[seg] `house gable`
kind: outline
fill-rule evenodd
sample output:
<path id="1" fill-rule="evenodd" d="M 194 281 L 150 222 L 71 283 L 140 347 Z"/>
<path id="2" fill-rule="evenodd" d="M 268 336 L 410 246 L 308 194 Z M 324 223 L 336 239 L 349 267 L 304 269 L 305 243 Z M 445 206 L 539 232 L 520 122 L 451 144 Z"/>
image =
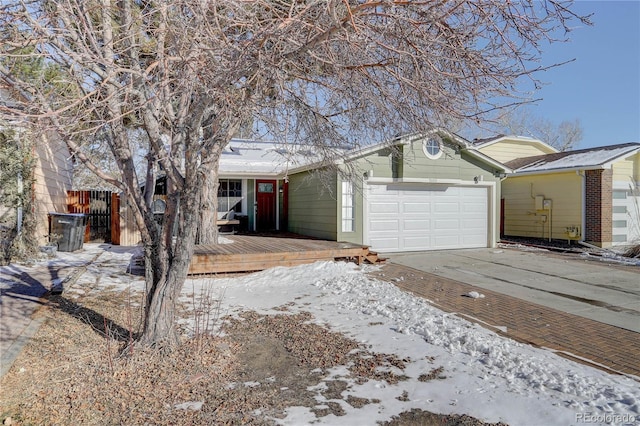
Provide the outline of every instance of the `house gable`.
<path id="1" fill-rule="evenodd" d="M 465 141 L 445 132 L 434 132 L 421 136 L 400 139 L 394 144 L 379 145 L 370 149 L 362 155 L 346 161 L 362 175 L 369 179 L 389 179 L 411 181 L 427 181 L 431 182 L 446 181 L 474 181 L 475 178 L 493 180 L 508 168 L 492 160 L 468 145 Z M 440 144 L 441 151 L 436 155 L 430 155 L 428 148 L 429 140 L 434 138 L 434 134 L 436 139 Z"/>
<path id="2" fill-rule="evenodd" d="M 559 151 L 551 146 L 539 140 L 520 136 L 501 136 L 487 140 L 476 140 L 473 145 L 480 152 L 502 163 L 506 163 L 519 158 L 536 156 L 555 153 Z"/>
<path id="3" fill-rule="evenodd" d="M 640 152 L 636 152 L 636 153 L 625 158 L 620 159 L 612 164 L 613 176 L 614 181 L 626 182 L 631 186 L 636 186 L 640 185 Z"/>

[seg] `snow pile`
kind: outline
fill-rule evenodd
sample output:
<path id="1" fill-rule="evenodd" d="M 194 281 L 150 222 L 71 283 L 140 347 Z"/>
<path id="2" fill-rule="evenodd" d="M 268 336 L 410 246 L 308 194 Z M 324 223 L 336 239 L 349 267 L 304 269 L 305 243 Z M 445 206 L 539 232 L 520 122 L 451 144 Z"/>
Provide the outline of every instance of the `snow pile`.
<path id="1" fill-rule="evenodd" d="M 610 263 L 617 263 L 625 265 L 634 266 L 640 266 L 640 258 L 634 258 L 626 257 L 618 253 L 611 251 L 603 251 L 600 256 L 594 255 L 587 252 L 581 253 L 580 256 L 585 259 L 590 260 L 598 260 Z"/>
<path id="2" fill-rule="evenodd" d="M 480 293 L 476 291 L 472 291 L 465 294 L 466 297 L 469 297 L 474 299 L 485 298 L 485 295 Z"/>

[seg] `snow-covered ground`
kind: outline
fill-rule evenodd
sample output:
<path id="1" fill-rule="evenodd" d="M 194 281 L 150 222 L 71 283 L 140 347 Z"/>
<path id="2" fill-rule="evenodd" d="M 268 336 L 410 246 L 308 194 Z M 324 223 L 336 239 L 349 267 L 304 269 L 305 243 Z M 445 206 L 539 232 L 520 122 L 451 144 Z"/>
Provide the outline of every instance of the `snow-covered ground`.
<path id="1" fill-rule="evenodd" d="M 551 352 L 515 342 L 430 305 L 426 301 L 403 292 L 392 284 L 374 279 L 366 275 L 367 268 L 347 263 L 320 262 L 291 268 L 280 267 L 244 276 L 187 280 L 183 290 L 183 302 L 191 304 L 201 296 L 221 300 L 221 314 L 237 314 L 245 310 L 255 310 L 261 313 L 283 314 L 282 310 L 273 309 L 287 304 L 290 312 L 307 311 L 312 313 L 316 321 L 370 346 L 371 351 L 393 354 L 410 361 L 404 373 L 409 379 L 394 385 L 372 381 L 359 385 L 354 382 L 346 392 L 352 395 L 382 401 L 359 408 L 343 405 L 346 415 L 338 418 L 331 415 L 318 419 L 305 407 L 291 407 L 282 424 L 373 424 L 413 408 L 442 413 L 466 414 L 491 422 L 501 422 L 517 425 L 640 424 L 640 379 L 610 374 L 563 358 Z M 108 251 L 103 253 L 67 291 L 83 293 L 107 287 L 118 290 L 143 289 L 142 278 L 125 274 L 131 254 Z M 442 366 L 445 379 L 420 382 L 418 377 Z M 81 256 L 89 258 L 100 250 L 96 245 L 87 244 Z M 345 369 L 335 368 L 334 376 L 344 376 Z M 78 254 L 60 254 L 64 258 Z M 185 320 L 187 329 L 194 327 Z M 407 398 L 398 398 L 406 391 Z"/>

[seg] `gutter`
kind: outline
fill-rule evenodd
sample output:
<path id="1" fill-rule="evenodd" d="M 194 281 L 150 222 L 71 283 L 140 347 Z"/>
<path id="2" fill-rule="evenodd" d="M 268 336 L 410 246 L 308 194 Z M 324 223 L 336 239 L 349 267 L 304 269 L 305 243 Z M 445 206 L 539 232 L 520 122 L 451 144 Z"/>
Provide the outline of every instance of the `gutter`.
<path id="1" fill-rule="evenodd" d="M 557 173 L 579 172 L 583 172 L 587 170 L 597 170 L 606 169 L 610 168 L 602 165 L 598 165 L 596 166 L 579 166 L 563 168 L 528 171 L 521 171 L 515 170 L 512 176 L 524 176 L 540 174 Z"/>

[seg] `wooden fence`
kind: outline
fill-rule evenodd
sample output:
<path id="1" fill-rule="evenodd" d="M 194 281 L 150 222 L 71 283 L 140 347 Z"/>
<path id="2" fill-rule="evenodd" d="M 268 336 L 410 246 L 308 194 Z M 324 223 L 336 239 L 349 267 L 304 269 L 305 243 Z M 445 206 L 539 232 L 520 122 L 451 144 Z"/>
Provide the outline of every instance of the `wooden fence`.
<path id="1" fill-rule="evenodd" d="M 82 213 L 88 216 L 87 226 L 85 232 L 84 242 L 113 242 L 114 239 L 119 240 L 119 226 L 114 226 L 119 224 L 119 204 L 118 195 L 110 191 L 98 190 L 87 190 L 85 191 L 67 191 L 67 205 L 69 213 Z"/>

